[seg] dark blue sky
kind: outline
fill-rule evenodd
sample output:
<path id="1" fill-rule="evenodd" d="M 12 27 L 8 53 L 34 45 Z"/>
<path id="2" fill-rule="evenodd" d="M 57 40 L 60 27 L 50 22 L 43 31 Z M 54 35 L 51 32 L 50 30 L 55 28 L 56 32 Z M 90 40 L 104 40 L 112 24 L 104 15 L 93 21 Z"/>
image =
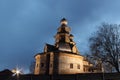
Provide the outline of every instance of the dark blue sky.
<path id="1" fill-rule="evenodd" d="M 17 66 L 21 67 L 24 70 L 28 70 L 31 61 L 34 60 L 34 55 L 39 52 L 42 52 L 45 44 L 46 43 L 54 44 L 54 39 L 53 37 L 56 33 L 57 29 L 60 25 L 59 21 L 64 17 L 67 18 L 67 19 L 69 23 L 67 24 L 71 27 L 72 31 L 71 32 L 74 36 L 74 40 L 77 44 L 78 48 L 82 55 L 83 54 L 88 50 L 88 39 L 92 33 L 96 30 L 97 26 L 98 26 L 103 22 L 115 23 L 119 24 L 120 22 L 120 0 L 0 0 L 0 71 L 7 68 L 10 69 L 14 68 Z"/>

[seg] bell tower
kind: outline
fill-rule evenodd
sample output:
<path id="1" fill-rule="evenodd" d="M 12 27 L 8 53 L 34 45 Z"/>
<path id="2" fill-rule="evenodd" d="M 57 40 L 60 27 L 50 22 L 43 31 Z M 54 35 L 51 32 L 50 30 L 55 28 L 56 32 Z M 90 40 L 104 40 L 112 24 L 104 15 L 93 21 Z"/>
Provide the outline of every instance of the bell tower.
<path id="1" fill-rule="evenodd" d="M 73 35 L 71 34 L 70 33 L 71 30 L 70 27 L 67 26 L 68 22 L 64 17 L 60 22 L 61 25 L 60 26 L 58 29 L 58 30 L 55 36 L 55 45 L 57 49 L 58 47 L 58 50 L 63 51 L 71 52 L 77 54 L 78 54 L 78 52 L 75 42 L 73 40 Z"/>

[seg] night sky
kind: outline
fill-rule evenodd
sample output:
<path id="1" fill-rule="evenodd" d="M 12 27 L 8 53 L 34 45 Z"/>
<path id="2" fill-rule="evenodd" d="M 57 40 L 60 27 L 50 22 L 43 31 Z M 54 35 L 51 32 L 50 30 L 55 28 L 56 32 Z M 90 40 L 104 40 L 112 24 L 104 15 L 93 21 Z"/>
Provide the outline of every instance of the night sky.
<path id="1" fill-rule="evenodd" d="M 56 34 L 57 30 L 57 29 L 60 25 L 60 21 L 64 16 L 68 21 L 68 26 L 70 26 L 72 30 L 71 32 L 74 36 L 74 39 L 81 54 L 84 54 L 87 50 L 88 52 L 88 39 L 95 30 L 96 32 L 97 26 L 104 22 L 119 24 L 120 24 L 120 0 L 0 0 L 0 71 L 6 69 L 12 69 L 16 67 L 16 66 L 20 67 L 25 71 L 23 72 L 28 72 L 28 69 L 30 64 L 34 59 L 34 55 L 37 53 L 42 52 L 44 47 L 45 43 L 54 44 L 54 35 Z"/>

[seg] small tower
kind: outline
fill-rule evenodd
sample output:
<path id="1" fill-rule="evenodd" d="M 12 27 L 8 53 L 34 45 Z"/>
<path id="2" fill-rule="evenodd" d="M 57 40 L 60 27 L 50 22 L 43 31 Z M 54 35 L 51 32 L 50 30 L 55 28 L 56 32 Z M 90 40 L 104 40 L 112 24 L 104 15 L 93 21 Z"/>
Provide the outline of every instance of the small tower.
<path id="1" fill-rule="evenodd" d="M 59 49 L 57 50 L 71 52 L 77 54 L 78 54 L 78 50 L 77 49 L 74 41 L 73 40 L 73 35 L 71 34 L 70 33 L 71 30 L 70 27 L 67 26 L 68 23 L 66 19 L 64 18 L 59 22 L 61 23 L 60 27 L 59 27 L 57 32 L 55 36 L 55 46 Z"/>
<path id="2" fill-rule="evenodd" d="M 63 20 L 62 18 L 60 22 L 61 24 L 62 25 L 67 25 L 68 22 L 67 21 L 64 17 Z"/>

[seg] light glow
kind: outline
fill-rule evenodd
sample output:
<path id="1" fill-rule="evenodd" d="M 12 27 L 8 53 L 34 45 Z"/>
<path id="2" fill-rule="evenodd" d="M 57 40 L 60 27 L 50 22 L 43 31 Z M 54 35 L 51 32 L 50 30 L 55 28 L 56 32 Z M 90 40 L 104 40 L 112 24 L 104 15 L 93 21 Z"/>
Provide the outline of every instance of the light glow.
<path id="1" fill-rule="evenodd" d="M 20 70 L 16 70 L 16 74 L 20 74 Z"/>
<path id="2" fill-rule="evenodd" d="M 16 68 L 11 71 L 15 74 L 13 75 L 17 75 L 22 74 L 22 70 L 17 67 L 18 68 Z"/>

